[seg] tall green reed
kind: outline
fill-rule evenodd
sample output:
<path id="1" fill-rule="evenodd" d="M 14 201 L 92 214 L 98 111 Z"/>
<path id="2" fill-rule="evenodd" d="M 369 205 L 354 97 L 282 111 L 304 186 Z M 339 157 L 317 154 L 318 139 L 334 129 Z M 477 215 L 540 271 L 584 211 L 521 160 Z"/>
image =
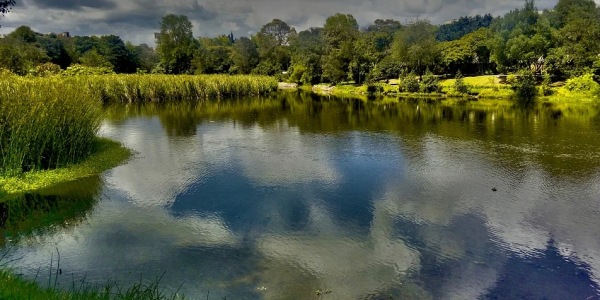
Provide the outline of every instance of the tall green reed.
<path id="1" fill-rule="evenodd" d="M 102 103 L 123 103 L 151 101 L 155 102 L 185 100 L 198 100 L 266 94 L 277 89 L 277 81 L 273 77 L 246 75 L 201 75 L 197 76 L 187 75 L 176 76 L 168 75 L 110 75 L 38 78 L 11 76 L 0 77 L 0 176 L 15 176 L 24 172 L 56 168 L 80 161 L 90 155 L 94 150 L 95 138 L 100 126 L 103 112 Z"/>
<path id="2" fill-rule="evenodd" d="M 99 129 L 102 115 L 102 109 L 100 99 L 89 90 L 74 83 L 66 82 L 59 78 L 45 78 L 33 79 L 12 76 L 0 80 L 0 175 L 10 176 L 30 171 L 54 168 L 77 162 L 91 153 L 93 149 L 96 135 Z"/>

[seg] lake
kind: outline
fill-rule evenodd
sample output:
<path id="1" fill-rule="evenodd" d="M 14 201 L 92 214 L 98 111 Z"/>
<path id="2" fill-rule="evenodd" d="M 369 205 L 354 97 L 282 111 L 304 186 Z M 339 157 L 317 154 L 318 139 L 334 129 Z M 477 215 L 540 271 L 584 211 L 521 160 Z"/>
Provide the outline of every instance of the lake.
<path id="1" fill-rule="evenodd" d="M 16 272 L 45 286 L 60 254 L 59 287 L 68 288 L 77 280 L 105 283 L 109 278 L 127 285 L 140 280 L 151 281 L 162 276 L 160 283 L 169 292 L 177 291 L 195 299 L 336 299 L 600 299 L 600 106 L 596 104 L 538 103 L 520 106 L 510 101 L 469 101 L 425 99 L 359 99 L 328 97 L 298 92 L 281 92 L 270 96 L 216 101 L 133 104 L 107 107 L 100 135 L 117 140 L 138 153 L 129 163 L 96 176 L 21 197 L 2 209 L 12 211 L 0 218 L 0 246 L 9 253 L 5 258 Z"/>

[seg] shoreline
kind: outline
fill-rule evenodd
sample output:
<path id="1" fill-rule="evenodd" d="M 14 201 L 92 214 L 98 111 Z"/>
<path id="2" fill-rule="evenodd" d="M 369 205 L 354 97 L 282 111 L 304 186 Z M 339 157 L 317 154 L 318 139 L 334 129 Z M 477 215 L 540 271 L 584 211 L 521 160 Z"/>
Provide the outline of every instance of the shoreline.
<path id="1" fill-rule="evenodd" d="M 107 170 L 111 169 L 126 163 L 133 155 L 133 151 L 125 147 L 119 142 L 111 140 L 106 138 L 96 137 L 95 143 L 97 150 L 85 159 L 79 163 L 73 164 L 66 167 L 48 170 L 28 172 L 18 176 L 8 177 L 0 177 L 0 202 L 10 201 L 11 196 L 17 195 L 53 186 L 62 183 L 74 181 L 91 176 L 100 174 Z"/>

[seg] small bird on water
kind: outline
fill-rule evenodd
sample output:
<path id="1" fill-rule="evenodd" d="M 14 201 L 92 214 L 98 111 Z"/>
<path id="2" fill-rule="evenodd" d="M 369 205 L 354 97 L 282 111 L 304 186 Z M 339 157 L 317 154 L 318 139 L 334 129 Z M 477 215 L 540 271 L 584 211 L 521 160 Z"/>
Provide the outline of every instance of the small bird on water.
<path id="1" fill-rule="evenodd" d="M 493 187 L 495 188 L 492 188 L 493 193 L 494 192 L 497 192 L 497 188 Z"/>

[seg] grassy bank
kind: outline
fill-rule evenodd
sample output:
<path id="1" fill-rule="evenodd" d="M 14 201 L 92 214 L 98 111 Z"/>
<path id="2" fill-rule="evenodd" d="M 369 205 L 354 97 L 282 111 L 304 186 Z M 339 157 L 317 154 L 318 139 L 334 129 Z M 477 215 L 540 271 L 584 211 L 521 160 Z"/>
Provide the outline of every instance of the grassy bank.
<path id="1" fill-rule="evenodd" d="M 93 285 L 83 282 L 78 281 L 73 283 L 69 290 L 59 290 L 51 287 L 43 288 L 33 282 L 24 280 L 5 271 L 0 271 L 0 299 L 5 300 L 21 300 L 25 299 L 32 300 L 165 300 L 186 299 L 178 294 L 166 295 L 158 285 L 158 281 L 150 284 L 138 283 L 127 289 L 124 289 L 114 282 L 110 282 L 105 285 Z"/>
<path id="2" fill-rule="evenodd" d="M 99 174 L 106 170 L 113 168 L 123 163 L 132 155 L 131 150 L 127 149 L 117 142 L 102 138 L 94 138 L 90 156 L 79 163 L 67 165 L 61 168 L 48 170 L 31 171 L 14 176 L 0 176 L 0 202 L 10 198 L 6 196 L 37 190 L 48 187 L 59 183 L 72 181 Z"/>
<path id="3" fill-rule="evenodd" d="M 469 92 L 465 93 L 457 93 L 455 89 L 456 79 L 445 79 L 439 81 L 439 92 L 429 93 L 415 93 L 399 92 L 399 80 L 389 80 L 389 83 L 375 83 L 375 92 L 369 93 L 369 85 L 359 85 L 348 83 L 340 84 L 333 86 L 326 84 L 319 84 L 311 87 L 301 86 L 300 89 L 307 90 L 311 90 L 316 93 L 326 95 L 348 96 L 355 95 L 369 95 L 396 96 L 418 98 L 425 97 L 429 98 L 434 97 L 474 98 L 485 99 L 513 99 L 517 97 L 516 93 L 512 86 L 501 80 L 498 76 L 491 75 L 468 77 L 463 78 L 463 82 Z M 598 84 L 594 82 L 590 75 L 586 75 L 567 80 L 567 82 L 552 86 L 545 86 L 546 91 L 541 83 L 537 85 L 538 93 L 540 99 L 546 101 L 558 102 L 562 101 L 577 102 L 589 102 L 597 100 L 600 94 L 600 88 Z"/>

